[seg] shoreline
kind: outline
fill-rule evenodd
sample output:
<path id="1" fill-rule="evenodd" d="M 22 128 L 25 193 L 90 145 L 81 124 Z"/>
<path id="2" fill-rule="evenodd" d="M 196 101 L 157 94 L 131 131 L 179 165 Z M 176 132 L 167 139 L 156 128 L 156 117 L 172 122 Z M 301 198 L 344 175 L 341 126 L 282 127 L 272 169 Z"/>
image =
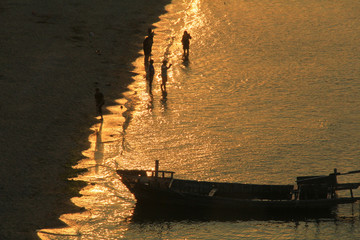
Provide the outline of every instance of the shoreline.
<path id="1" fill-rule="evenodd" d="M 46 2 L 35 0 L 27 3 L 17 0 L 0 3 L 0 32 L 2 36 L 0 55 L 1 116 L 1 158 L 0 209 L 2 213 L 0 217 L 0 239 L 23 239 L 36 238 L 36 229 L 51 228 L 65 226 L 59 219 L 59 215 L 82 210 L 70 202 L 70 198 L 76 196 L 83 185 L 66 179 L 76 176 L 78 170 L 70 168 L 84 157 L 81 152 L 89 148 L 88 136 L 91 132 L 90 127 L 96 123 L 95 112 L 94 90 L 97 86 L 104 93 L 106 103 L 103 109 L 114 104 L 116 99 L 122 98 L 129 84 L 133 82 L 132 63 L 138 56 L 142 48 L 142 41 L 149 27 L 158 20 L 160 15 L 165 12 L 164 6 L 171 0 L 105 1 L 73 1 L 65 6 L 60 2 Z"/>

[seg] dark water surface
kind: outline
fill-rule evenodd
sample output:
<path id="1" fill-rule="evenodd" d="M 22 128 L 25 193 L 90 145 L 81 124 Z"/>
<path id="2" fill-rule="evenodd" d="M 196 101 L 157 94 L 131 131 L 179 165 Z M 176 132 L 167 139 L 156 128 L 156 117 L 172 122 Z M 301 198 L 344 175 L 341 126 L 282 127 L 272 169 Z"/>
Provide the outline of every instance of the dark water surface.
<path id="1" fill-rule="evenodd" d="M 89 186 L 82 190 L 83 197 L 72 199 L 76 204 L 87 209 L 84 213 L 64 215 L 61 219 L 68 224 L 70 228 L 45 230 L 38 234 L 44 239 L 293 239 L 360 239 L 359 203 L 334 209 L 333 215 L 299 220 L 270 218 L 223 219 L 207 220 L 197 218 L 191 219 L 143 219 L 136 221 L 134 213 L 135 199 L 121 183 L 115 173 L 116 168 L 133 168 L 146 169 L 153 168 L 154 160 L 160 160 L 161 169 L 175 171 L 177 177 L 201 180 L 231 181 L 251 183 L 293 184 L 297 175 L 327 174 L 335 168 L 342 172 L 360 169 L 359 151 L 360 135 L 360 2 L 355 0 L 333 1 L 314 0 L 296 1 L 281 0 L 275 1 L 212 0 L 175 0 L 166 7 L 168 11 L 156 25 L 153 52 L 156 75 L 153 88 L 153 97 L 148 94 L 142 56 L 135 63 L 136 80 L 127 94 L 127 99 L 118 99 L 119 106 L 109 107 L 113 114 L 105 116 L 104 124 L 92 126 L 98 132 L 89 137 L 93 145 L 84 153 L 88 158 L 79 163 L 78 168 L 88 167 L 89 172 L 77 178 L 89 182 Z M 162 99 L 160 88 L 160 65 L 165 57 L 173 64 L 168 73 L 167 100 Z M 184 60 L 182 56 L 181 36 L 185 29 L 192 35 L 189 61 Z M 358 182 L 360 176 L 350 175 L 344 180 Z M 131 109 L 131 117 L 123 112 L 127 109 Z M 126 108 L 119 107 L 126 103 Z"/>

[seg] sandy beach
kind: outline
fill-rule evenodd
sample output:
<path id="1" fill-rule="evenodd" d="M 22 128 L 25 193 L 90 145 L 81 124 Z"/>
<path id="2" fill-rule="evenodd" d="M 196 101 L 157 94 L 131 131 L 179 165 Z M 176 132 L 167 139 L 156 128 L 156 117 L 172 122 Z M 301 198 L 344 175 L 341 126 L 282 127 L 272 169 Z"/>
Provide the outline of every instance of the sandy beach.
<path id="1" fill-rule="evenodd" d="M 1 97 L 0 138 L 1 144 L 0 159 L 1 163 L 0 180 L 0 239 L 29 239 L 36 238 L 36 229 L 59 227 L 64 224 L 57 219 L 61 214 L 82 210 L 70 203 L 70 198 L 76 195 L 82 184 L 68 181 L 69 177 L 76 176 L 76 171 L 70 167 L 83 157 L 81 152 L 88 148 L 89 127 L 97 121 L 95 108 L 94 91 L 97 86 L 105 95 L 106 106 L 112 105 L 114 99 L 121 98 L 132 78 L 132 63 L 142 50 L 142 42 L 149 26 L 157 20 L 159 15 L 165 11 L 164 7 L 171 0 L 140 0 L 102 1 L 96 0 L 52 1 L 32 0 L 28 1 L 16 0 L 5 0 L 0 3 L 0 75 Z"/>

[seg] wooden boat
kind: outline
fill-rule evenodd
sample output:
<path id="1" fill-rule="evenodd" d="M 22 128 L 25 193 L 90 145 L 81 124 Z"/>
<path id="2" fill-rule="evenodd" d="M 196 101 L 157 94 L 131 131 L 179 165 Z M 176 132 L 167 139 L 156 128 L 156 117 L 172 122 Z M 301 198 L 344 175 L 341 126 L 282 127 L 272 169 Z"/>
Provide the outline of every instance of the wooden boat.
<path id="1" fill-rule="evenodd" d="M 120 175 L 121 180 L 134 195 L 137 201 L 137 205 L 145 204 L 147 206 L 158 207 L 195 209 L 220 210 L 226 210 L 242 212 L 265 211 L 271 210 L 278 211 L 309 211 L 328 210 L 339 204 L 355 203 L 360 198 L 353 195 L 353 190 L 359 187 L 360 183 L 349 183 L 341 184 L 337 182 L 337 176 L 341 174 L 336 171 L 326 176 L 307 176 L 297 177 L 296 185 L 267 185 L 200 181 L 175 179 L 173 171 L 160 171 L 158 161 L 156 161 L 155 170 L 117 170 L 118 175 Z M 349 190 L 349 197 L 338 196 L 338 191 Z M 340 175 L 359 173 L 360 171 L 353 171 Z"/>

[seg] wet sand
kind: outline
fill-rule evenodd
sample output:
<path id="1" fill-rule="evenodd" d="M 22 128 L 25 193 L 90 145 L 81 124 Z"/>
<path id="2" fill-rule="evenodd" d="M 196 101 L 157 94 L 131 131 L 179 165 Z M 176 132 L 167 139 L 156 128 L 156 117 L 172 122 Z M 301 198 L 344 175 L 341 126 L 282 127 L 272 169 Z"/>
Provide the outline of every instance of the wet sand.
<path id="1" fill-rule="evenodd" d="M 82 183 L 67 181 L 69 177 L 76 176 L 76 171 L 70 167 L 83 157 L 81 152 L 89 147 L 88 138 L 91 126 L 96 122 L 94 92 L 96 86 L 105 94 L 106 107 L 112 105 L 114 99 L 120 98 L 132 80 L 132 64 L 142 47 L 142 41 L 149 26 L 158 20 L 158 16 L 164 12 L 164 7 L 171 0 L 138 0 L 104 1 L 96 0 L 52 1 L 32 0 L 28 1 L 16 0 L 7 0 L 0 3 L 0 109 L 1 113 L 0 122 L 0 239 L 29 239 L 36 238 L 36 230 L 63 226 L 58 217 L 62 214 L 82 210 L 70 203 L 70 198 L 76 195 Z"/>

